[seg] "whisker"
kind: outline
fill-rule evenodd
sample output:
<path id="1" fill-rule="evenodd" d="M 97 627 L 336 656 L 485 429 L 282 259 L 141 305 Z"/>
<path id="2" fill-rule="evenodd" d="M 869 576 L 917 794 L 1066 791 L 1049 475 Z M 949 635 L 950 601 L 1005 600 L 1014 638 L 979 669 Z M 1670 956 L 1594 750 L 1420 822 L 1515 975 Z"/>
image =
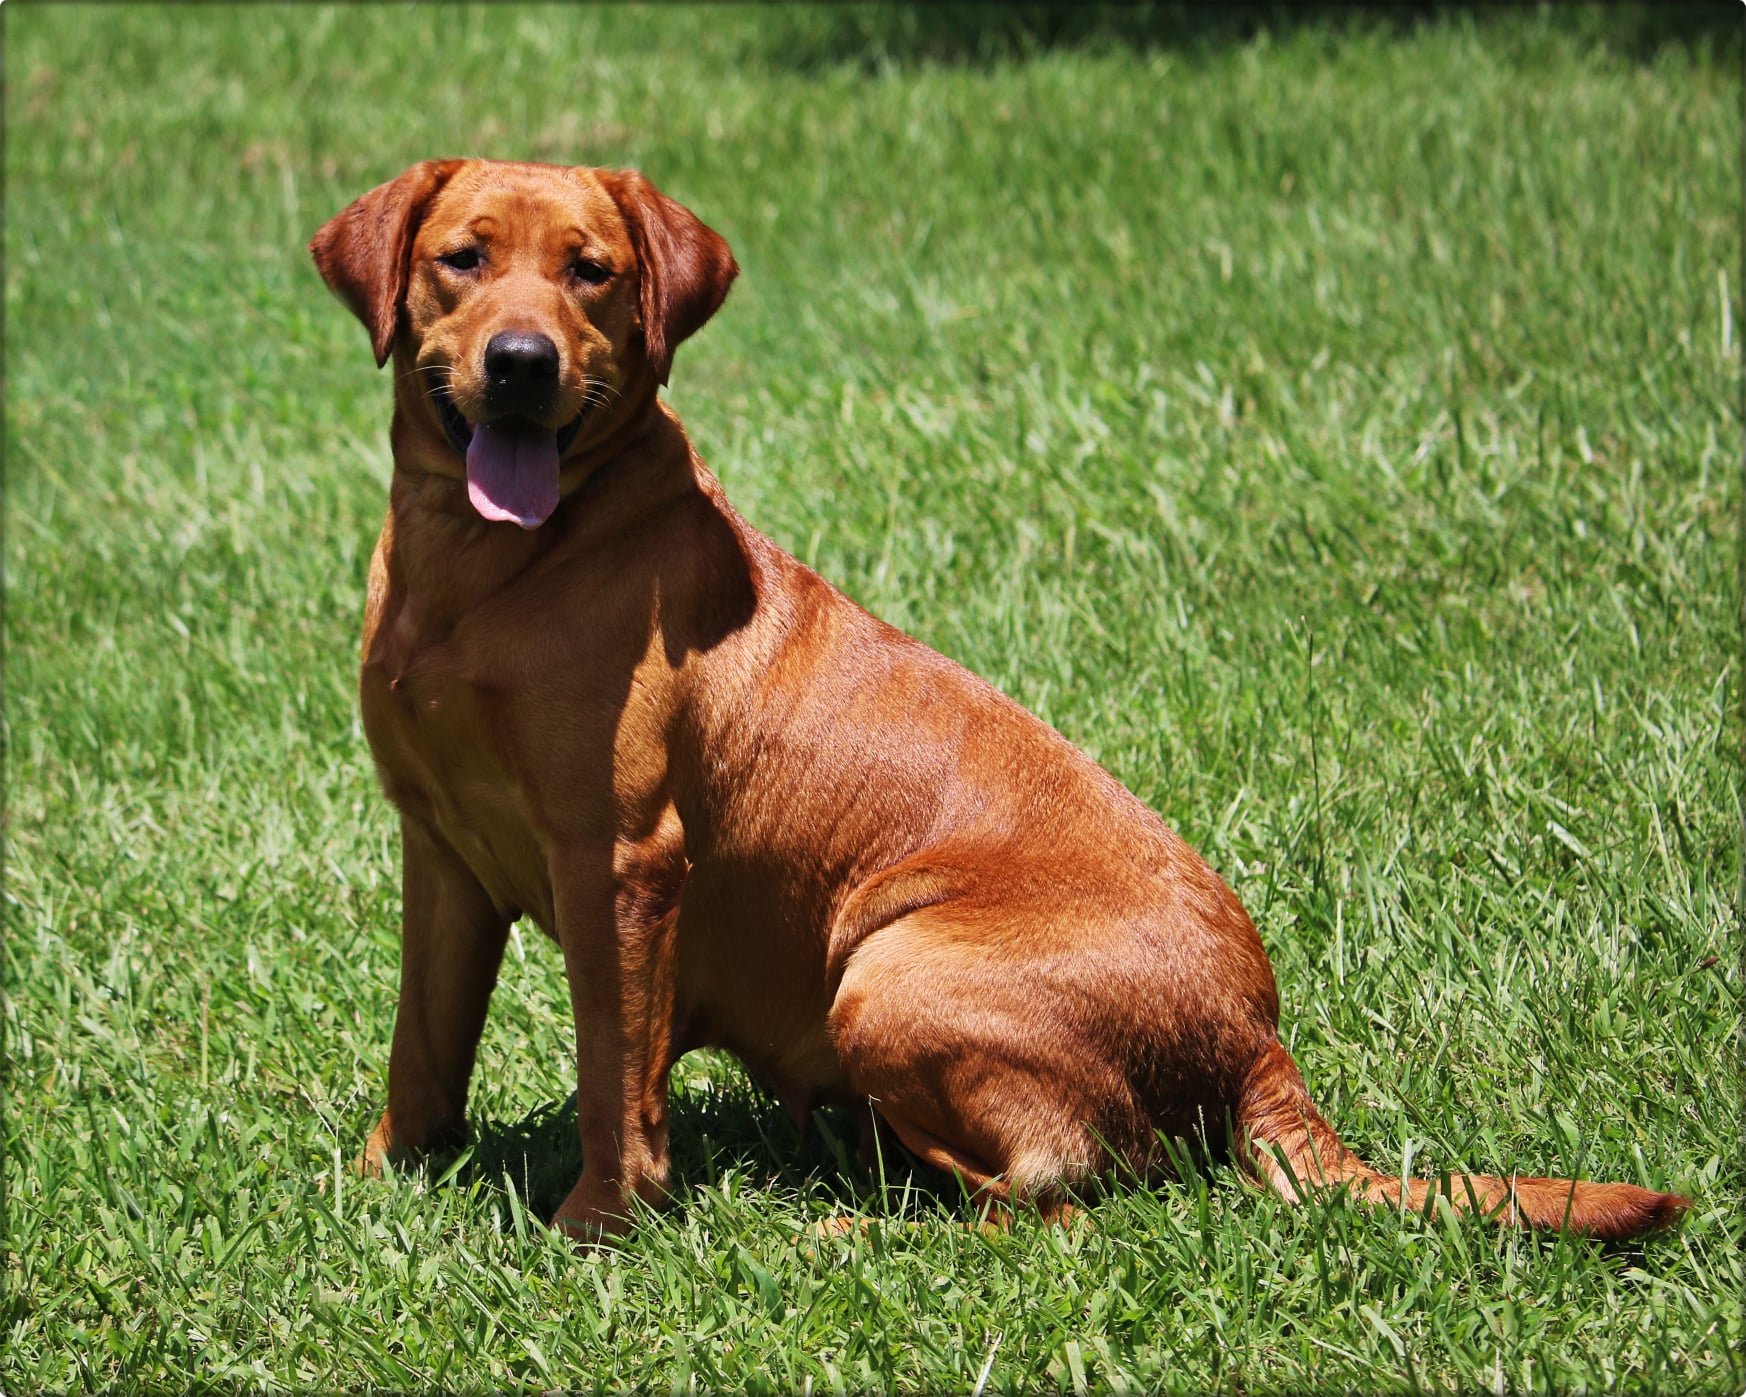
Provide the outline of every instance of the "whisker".
<path id="1" fill-rule="evenodd" d="M 414 366 L 398 377 L 402 379 L 410 378 L 416 375 L 446 375 L 447 381 L 452 381 L 458 372 L 452 365 L 434 364 L 423 366 Z"/>
<path id="2" fill-rule="evenodd" d="M 622 390 L 602 379 L 585 376 L 582 387 L 585 400 L 594 406 L 608 406 L 621 395 Z"/>

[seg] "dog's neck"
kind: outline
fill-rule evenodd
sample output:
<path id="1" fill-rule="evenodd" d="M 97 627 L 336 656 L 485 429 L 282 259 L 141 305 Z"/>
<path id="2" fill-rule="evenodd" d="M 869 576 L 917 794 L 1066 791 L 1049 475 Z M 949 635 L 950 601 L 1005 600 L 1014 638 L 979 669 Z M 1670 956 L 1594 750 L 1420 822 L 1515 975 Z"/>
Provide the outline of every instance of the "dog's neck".
<path id="1" fill-rule="evenodd" d="M 480 517 L 471 503 L 447 441 L 397 403 L 391 435 L 395 460 L 388 515 L 381 542 L 384 564 L 397 592 L 412 599 L 424 623 L 446 631 L 458 617 L 558 551 L 588 550 L 595 540 L 627 527 L 638 515 L 697 485 L 689 444 L 675 417 L 651 392 L 642 402 L 618 410 L 580 437 L 562 464 L 560 503 L 549 519 L 531 531 Z"/>

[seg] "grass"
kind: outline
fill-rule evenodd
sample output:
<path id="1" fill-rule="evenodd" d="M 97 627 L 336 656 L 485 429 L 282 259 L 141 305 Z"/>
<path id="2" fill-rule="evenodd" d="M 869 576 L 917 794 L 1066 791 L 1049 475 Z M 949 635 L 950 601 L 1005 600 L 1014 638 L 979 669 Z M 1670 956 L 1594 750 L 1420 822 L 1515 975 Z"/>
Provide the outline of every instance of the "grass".
<path id="1" fill-rule="evenodd" d="M 5 1251 L 0 1388 L 647 1389 L 1740 1390 L 1743 1346 L 1739 1055 L 1741 93 L 1737 61 L 1703 48 L 1628 59 L 1530 11 L 1386 34 L 1300 26 L 1279 40 L 1145 49 L 1096 44 L 967 63 L 822 61 L 846 21 L 808 9 L 7 6 L 5 13 Z M 1625 1250 L 1320 1201 L 1289 1209 L 1222 1169 L 1098 1200 L 1088 1228 L 977 1235 L 952 1190 L 901 1158 L 862 1171 L 833 1119 L 803 1140 L 727 1059 L 696 1054 L 675 1073 L 678 1201 L 615 1251 L 579 1255 L 538 1227 L 578 1168 L 561 962 L 533 930 L 515 937 L 480 1058 L 471 1148 L 384 1184 L 345 1175 L 380 1105 L 396 984 L 396 841 L 355 717 L 354 660 L 365 564 L 385 499 L 387 384 L 301 251 L 324 217 L 417 157 L 462 152 L 640 166 L 730 238 L 745 272 L 721 317 L 680 353 L 671 397 L 743 512 L 878 613 L 969 664 L 1085 746 L 1207 854 L 1252 910 L 1280 974 L 1288 1039 L 1332 1121 L 1376 1165 L 1581 1174 L 1684 1189 L 1698 1200 L 1684 1229 Z M 811 1220 L 851 1210 L 883 1221 L 846 1242 L 794 1245 Z"/>

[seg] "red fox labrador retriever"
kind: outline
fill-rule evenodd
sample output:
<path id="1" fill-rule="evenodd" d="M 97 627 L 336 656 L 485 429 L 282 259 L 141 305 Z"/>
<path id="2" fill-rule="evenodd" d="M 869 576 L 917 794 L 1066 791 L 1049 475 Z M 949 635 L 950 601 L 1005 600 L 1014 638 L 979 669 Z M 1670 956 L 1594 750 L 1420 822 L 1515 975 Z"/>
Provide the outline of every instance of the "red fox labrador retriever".
<path id="1" fill-rule="evenodd" d="M 1381 1175 L 1350 1152 L 1318 1113 L 1279 1038 L 1276 983 L 1256 930 L 1231 891 L 1173 831 L 1069 742 L 978 678 L 856 606 L 739 517 L 659 396 L 678 346 L 720 307 L 738 270 L 725 240 L 635 172 L 442 159 L 417 164 L 329 220 L 310 245 L 322 278 L 367 327 L 378 364 L 395 363 L 389 512 L 370 569 L 360 685 L 364 721 L 383 785 L 400 812 L 404 871 L 403 964 L 385 1110 L 363 1153 L 366 1171 L 456 1137 L 509 925 L 525 913 L 561 946 L 574 1011 L 583 1171 L 553 1221 L 578 1237 L 623 1231 L 634 1199 L 661 1200 L 668 1184 L 668 1072 L 684 1052 L 712 1044 L 737 1055 L 800 1119 L 820 1102 L 868 1104 L 912 1152 L 998 1206 L 1027 1201 L 1052 1214 L 1075 1188 L 1115 1168 L 1155 1174 L 1166 1164 L 1159 1139 L 1214 1132 L 1261 1181 L 1288 1199 L 1325 1185 L 1417 1209 L 1439 1185 Z M 1687 1200 L 1623 1184 L 1457 1175 L 1447 1186 L 1454 1207 L 1615 1240 L 1670 1222 Z"/>

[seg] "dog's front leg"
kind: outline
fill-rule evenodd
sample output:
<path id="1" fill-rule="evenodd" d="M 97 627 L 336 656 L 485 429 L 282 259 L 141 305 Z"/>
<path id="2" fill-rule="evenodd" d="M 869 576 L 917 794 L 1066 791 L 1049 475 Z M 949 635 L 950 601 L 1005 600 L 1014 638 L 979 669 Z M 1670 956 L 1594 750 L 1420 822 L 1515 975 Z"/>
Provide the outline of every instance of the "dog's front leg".
<path id="1" fill-rule="evenodd" d="M 511 918 L 496 905 L 446 841 L 415 818 L 403 814 L 403 935 L 400 994 L 389 1065 L 388 1106 L 370 1137 L 359 1166 L 367 1173 L 379 1173 L 384 1165 L 463 1138 L 468 1087 L 490 997 L 498 975 Z"/>
<path id="2" fill-rule="evenodd" d="M 671 1062 L 678 881 L 669 869 L 628 871 L 623 857 L 607 886 L 567 890 L 559 909 L 560 932 L 576 1027 L 578 1085 L 576 1101 L 584 1165 L 580 1178 L 554 1215 L 553 1226 L 585 1241 L 627 1230 L 633 1198 L 656 1204 L 664 1198 L 668 1181 L 667 1085 Z"/>

